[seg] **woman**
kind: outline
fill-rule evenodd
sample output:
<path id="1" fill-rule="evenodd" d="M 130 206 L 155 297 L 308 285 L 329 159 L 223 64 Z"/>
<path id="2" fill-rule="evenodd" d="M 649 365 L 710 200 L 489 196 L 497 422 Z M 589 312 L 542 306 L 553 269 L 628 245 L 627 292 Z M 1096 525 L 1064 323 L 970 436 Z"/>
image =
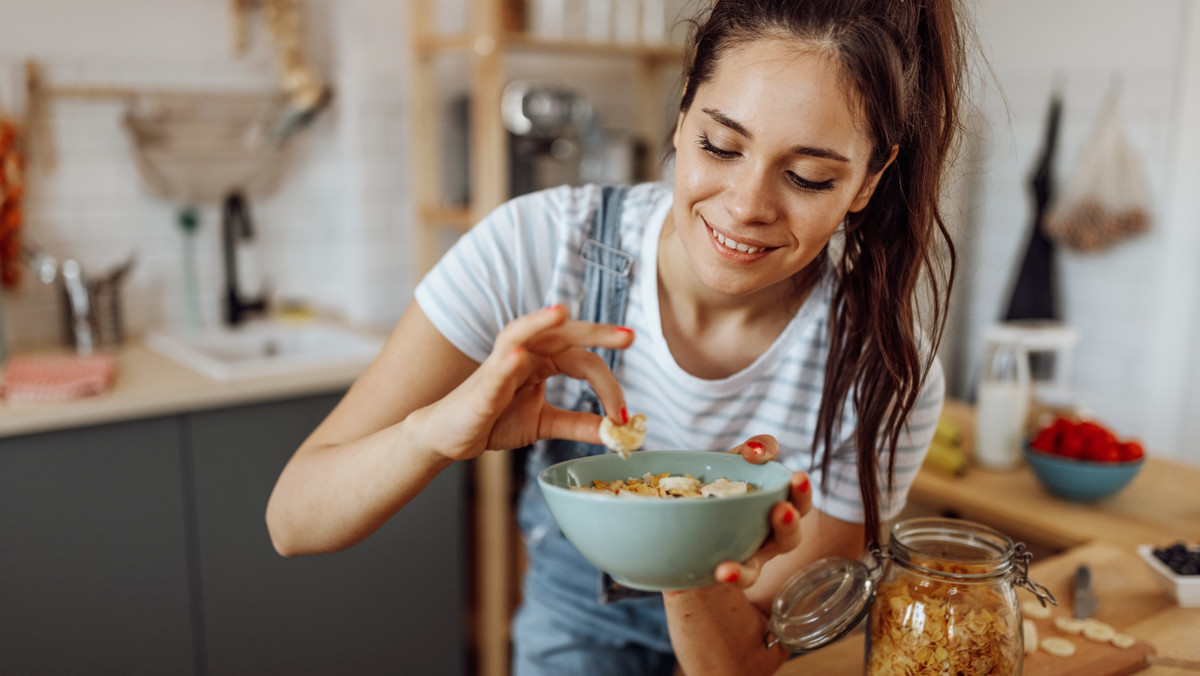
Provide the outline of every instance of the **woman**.
<path id="1" fill-rule="evenodd" d="M 277 549 L 285 555 L 342 549 L 371 534 L 449 464 L 494 449 L 531 447 L 530 472 L 562 458 L 596 451 L 601 410 L 619 424 L 633 411 L 649 415 L 646 448 L 734 449 L 754 463 L 777 457 L 795 470 L 791 498 L 772 511 L 773 538 L 749 561 L 722 563 L 713 586 L 635 599 L 608 585 L 597 598 L 597 574 L 557 532 L 532 482 L 526 482 L 519 517 L 531 561 L 513 633 L 517 674 L 667 674 L 772 673 L 788 655 L 764 642 L 770 600 L 781 583 L 802 564 L 830 555 L 857 557 L 899 511 L 933 433 L 944 388 L 935 353 L 953 271 L 953 251 L 937 207 L 941 175 L 954 137 L 962 50 L 952 0 L 872 1 L 719 0 L 694 30 L 674 142 L 674 182 L 612 190 L 591 186 L 543 191 L 507 202 L 463 238 L 421 285 L 382 353 L 285 467 L 268 506 L 268 524 Z M 932 285 L 928 333 L 921 335 L 915 308 L 920 279 Z"/>

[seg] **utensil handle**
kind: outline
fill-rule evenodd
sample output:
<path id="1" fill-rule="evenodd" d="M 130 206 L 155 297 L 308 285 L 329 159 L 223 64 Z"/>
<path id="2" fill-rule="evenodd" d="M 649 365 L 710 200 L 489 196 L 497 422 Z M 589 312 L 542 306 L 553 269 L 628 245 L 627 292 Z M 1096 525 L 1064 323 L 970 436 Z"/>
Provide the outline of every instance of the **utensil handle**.
<path id="1" fill-rule="evenodd" d="M 1188 670 L 1200 671 L 1200 661 L 1164 656 L 1152 655 L 1148 655 L 1146 660 L 1147 664 L 1169 667 Z"/>

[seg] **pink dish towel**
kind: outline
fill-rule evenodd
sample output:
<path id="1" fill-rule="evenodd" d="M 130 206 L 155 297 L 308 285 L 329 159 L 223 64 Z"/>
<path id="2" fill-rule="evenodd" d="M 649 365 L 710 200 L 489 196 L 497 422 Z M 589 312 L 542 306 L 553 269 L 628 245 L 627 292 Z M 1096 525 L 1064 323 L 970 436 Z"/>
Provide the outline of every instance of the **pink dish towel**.
<path id="1" fill-rule="evenodd" d="M 75 356 L 59 355 L 16 355 L 7 359 L 0 386 L 0 395 L 9 405 L 54 403 L 67 401 L 102 393 L 108 390 L 116 379 L 116 358 L 112 355 Z"/>

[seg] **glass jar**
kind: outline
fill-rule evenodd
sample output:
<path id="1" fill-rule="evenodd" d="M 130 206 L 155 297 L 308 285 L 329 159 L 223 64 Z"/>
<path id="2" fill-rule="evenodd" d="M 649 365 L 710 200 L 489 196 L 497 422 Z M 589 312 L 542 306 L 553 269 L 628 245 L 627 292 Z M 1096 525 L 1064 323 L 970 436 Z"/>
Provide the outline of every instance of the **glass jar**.
<path id="1" fill-rule="evenodd" d="M 1015 589 L 1019 585 L 1034 593 L 1044 603 L 1057 603 L 1048 590 L 1027 578 L 1031 555 L 1023 545 L 986 526 L 961 519 L 919 518 L 902 521 L 893 526 L 887 552 L 872 542 L 869 548 L 875 564 L 838 557 L 820 559 L 794 574 L 775 595 L 765 644 L 769 648 L 779 644 L 798 655 L 822 648 L 851 632 L 869 615 L 865 673 L 871 676 L 898 674 L 1021 674 L 1023 636 Z"/>
<path id="2" fill-rule="evenodd" d="M 899 522 L 892 530 L 886 556 L 890 561 L 876 588 L 876 596 L 870 615 L 866 647 L 866 675 L 883 676 L 892 674 L 1021 675 L 1024 650 L 1021 618 L 1015 587 L 1030 584 L 1025 576 L 1028 554 L 1008 537 L 986 526 L 956 519 L 922 518 Z"/>

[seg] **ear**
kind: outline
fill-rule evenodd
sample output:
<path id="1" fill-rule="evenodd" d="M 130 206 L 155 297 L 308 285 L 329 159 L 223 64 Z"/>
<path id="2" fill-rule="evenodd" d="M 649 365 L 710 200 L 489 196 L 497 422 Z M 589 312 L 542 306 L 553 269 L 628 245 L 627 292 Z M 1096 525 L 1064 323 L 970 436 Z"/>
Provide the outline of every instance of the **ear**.
<path id="1" fill-rule="evenodd" d="M 898 153 L 898 145 L 894 145 L 888 158 L 883 167 L 877 173 L 867 175 L 859 192 L 855 197 L 848 210 L 849 213 L 854 213 L 860 211 L 866 207 L 870 200 L 884 171 L 893 163 Z"/>

